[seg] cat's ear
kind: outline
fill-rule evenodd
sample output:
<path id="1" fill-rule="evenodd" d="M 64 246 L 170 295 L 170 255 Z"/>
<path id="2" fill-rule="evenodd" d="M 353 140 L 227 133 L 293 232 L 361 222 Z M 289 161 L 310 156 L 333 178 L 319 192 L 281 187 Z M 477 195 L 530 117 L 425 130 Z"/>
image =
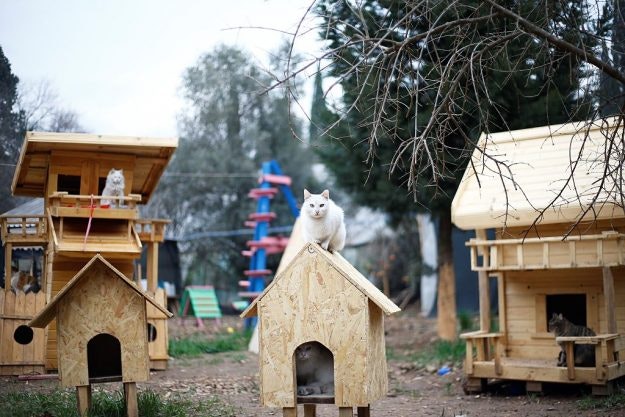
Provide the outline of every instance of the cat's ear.
<path id="1" fill-rule="evenodd" d="M 327 190 L 324 190 L 321 194 L 324 198 L 329 199 L 329 190 L 325 189 Z"/>
<path id="2" fill-rule="evenodd" d="M 558 314 L 558 319 L 563 320 L 563 316 L 560 312 L 560 314 Z"/>
<path id="3" fill-rule="evenodd" d="M 306 189 L 304 189 L 304 200 L 307 200 L 311 195 L 311 193 Z"/>

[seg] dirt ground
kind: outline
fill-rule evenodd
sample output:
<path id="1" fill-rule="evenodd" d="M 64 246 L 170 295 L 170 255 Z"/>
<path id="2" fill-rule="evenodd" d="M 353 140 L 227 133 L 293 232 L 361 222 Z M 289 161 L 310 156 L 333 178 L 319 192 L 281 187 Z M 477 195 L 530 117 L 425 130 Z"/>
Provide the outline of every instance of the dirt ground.
<path id="1" fill-rule="evenodd" d="M 588 389 L 583 387 L 547 387 L 543 394 L 525 393 L 522 384 L 499 384 L 479 395 L 465 395 L 461 387 L 462 369 L 452 368 L 451 372 L 443 376 L 436 374 L 437 363 L 423 368 L 406 359 L 408 355 L 423 348 L 435 340 L 435 321 L 418 317 L 416 309 L 412 308 L 386 319 L 387 345 L 393 353 L 388 357 L 389 379 L 389 395 L 371 405 L 371 415 L 376 417 L 427 416 L 445 417 L 512 416 L 554 417 L 587 416 L 625 416 L 625 408 L 602 410 L 582 410 L 579 401 L 589 395 Z M 217 396 L 238 408 L 237 416 L 281 416 L 281 410 L 262 407 L 259 403 L 258 372 L 258 356 L 248 352 L 229 352 L 217 354 L 208 354 L 194 359 L 171 359 L 168 370 L 152 372 L 150 382 L 139 384 L 139 390 L 149 388 L 167 396 L 178 395 L 194 399 Z M 57 381 L 19 381 L 15 378 L 0 378 L 0 390 L 49 390 L 56 386 Z M 176 319 L 171 319 L 170 338 L 199 331 L 191 321 L 182 327 Z M 220 329 L 209 323 L 203 332 L 210 333 L 229 327 L 239 328 L 243 325 L 237 317 L 227 317 L 223 321 Z M 339 412 L 334 406 L 324 405 L 317 407 L 318 417 L 337 416 Z M 119 384 L 100 384 L 101 389 L 117 390 Z M 300 405 L 299 416 L 304 415 Z"/>

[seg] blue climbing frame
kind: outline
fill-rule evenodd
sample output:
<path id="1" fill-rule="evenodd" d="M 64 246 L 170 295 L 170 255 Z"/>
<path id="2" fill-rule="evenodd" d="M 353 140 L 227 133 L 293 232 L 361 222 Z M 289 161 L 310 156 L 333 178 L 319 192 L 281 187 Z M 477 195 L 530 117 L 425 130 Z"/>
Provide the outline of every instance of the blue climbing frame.
<path id="1" fill-rule="evenodd" d="M 275 214 L 270 211 L 271 200 L 279 190 L 273 186 L 277 185 L 284 196 L 295 219 L 299 216 L 299 209 L 290 187 L 291 179 L 285 175 L 277 161 L 271 160 L 262 164 L 261 177 L 259 181 L 261 185 L 250 192 L 251 197 L 257 199 L 257 209 L 249 218 L 253 221 L 247 224 L 254 226 L 254 240 L 247 245 L 252 245 L 249 270 L 245 271 L 249 283 L 247 293 L 251 299 L 265 290 L 265 277 L 271 273 L 266 267 L 267 251 L 261 243 L 268 235 L 270 221 L 275 218 Z M 246 327 L 253 327 L 256 323 L 256 317 L 246 320 Z"/>

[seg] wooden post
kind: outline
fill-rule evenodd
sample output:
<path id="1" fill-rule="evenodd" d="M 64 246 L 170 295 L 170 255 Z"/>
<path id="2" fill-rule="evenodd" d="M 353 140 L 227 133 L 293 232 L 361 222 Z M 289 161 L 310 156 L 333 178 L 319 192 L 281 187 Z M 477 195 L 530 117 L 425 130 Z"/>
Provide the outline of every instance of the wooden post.
<path id="1" fill-rule="evenodd" d="M 565 342 L 566 355 L 567 373 L 569 380 L 575 380 L 575 365 L 574 344 L 573 340 Z"/>
<path id="2" fill-rule="evenodd" d="M 293 407 L 283 407 L 283 417 L 297 417 L 297 406 Z"/>
<path id="3" fill-rule="evenodd" d="M 363 407 L 357 407 L 357 416 L 360 417 L 370 417 L 370 405 Z"/>
<path id="4" fill-rule="evenodd" d="M 147 262 L 146 260 L 147 268 L 147 290 L 151 295 L 155 294 L 157 288 L 158 282 L 158 242 L 149 242 L 147 250 Z"/>
<path id="5" fill-rule="evenodd" d="M 351 407 L 339 407 L 339 417 L 353 417 L 353 408 Z"/>
<path id="6" fill-rule="evenodd" d="M 91 398 L 92 400 L 91 391 L 91 385 L 87 385 L 85 386 L 77 386 L 76 389 L 77 404 L 78 414 L 82 417 L 86 417 L 90 407 L 91 407 Z"/>
<path id="7" fill-rule="evenodd" d="M 316 415 L 316 405 L 314 404 L 304 404 L 303 409 L 304 407 L 304 417 L 315 417 Z"/>
<path id="8" fill-rule="evenodd" d="M 124 395 L 125 405 L 127 417 L 138 417 L 139 415 L 138 411 L 137 390 L 135 382 L 124 382 Z"/>
<path id="9" fill-rule="evenodd" d="M 616 315 L 614 291 L 614 280 L 612 272 L 610 267 L 603 267 L 603 281 L 604 303 L 605 301 L 604 309 L 606 318 L 607 326 L 607 333 L 617 333 L 616 319 Z"/>
<path id="10" fill-rule="evenodd" d="M 490 289 L 488 272 L 484 270 L 480 270 L 478 273 L 479 285 L 479 299 L 480 321 L 480 330 L 484 332 L 490 332 Z M 478 247 L 479 253 L 483 258 L 483 263 L 486 268 L 489 265 L 488 258 L 487 248 L 483 247 Z M 480 229 L 475 231 L 476 233 L 476 237 L 480 240 L 486 240 L 486 230 Z"/>
<path id="11" fill-rule="evenodd" d="M 4 250 L 5 248 L 5 284 L 4 289 L 7 294 L 11 288 L 11 280 L 12 276 L 11 271 L 12 273 L 11 267 L 12 267 L 11 263 L 12 259 L 12 243 L 5 243 Z"/>

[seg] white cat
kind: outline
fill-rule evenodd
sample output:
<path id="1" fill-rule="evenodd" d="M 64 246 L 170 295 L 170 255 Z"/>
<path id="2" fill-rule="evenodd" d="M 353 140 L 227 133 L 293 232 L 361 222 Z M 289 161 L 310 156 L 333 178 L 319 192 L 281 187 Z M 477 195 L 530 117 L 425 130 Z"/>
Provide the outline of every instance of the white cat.
<path id="1" fill-rule="evenodd" d="M 344 220 L 344 211 L 329 198 L 329 191 L 325 190 L 320 194 L 311 194 L 308 190 L 304 190 L 304 202 L 301 210 L 303 237 L 306 242 L 312 242 L 320 244 L 322 248 L 331 252 L 342 250 L 345 244 L 346 236 L 346 230 Z"/>
<path id="2" fill-rule="evenodd" d="M 125 181 L 122 168 L 118 170 L 114 168 L 112 168 L 107 175 L 105 186 L 102 192 L 102 197 L 123 197 L 125 188 Z M 102 205 L 113 205 L 113 202 L 116 202 L 117 207 L 122 207 L 122 200 L 116 200 L 102 199 L 101 202 Z"/>

